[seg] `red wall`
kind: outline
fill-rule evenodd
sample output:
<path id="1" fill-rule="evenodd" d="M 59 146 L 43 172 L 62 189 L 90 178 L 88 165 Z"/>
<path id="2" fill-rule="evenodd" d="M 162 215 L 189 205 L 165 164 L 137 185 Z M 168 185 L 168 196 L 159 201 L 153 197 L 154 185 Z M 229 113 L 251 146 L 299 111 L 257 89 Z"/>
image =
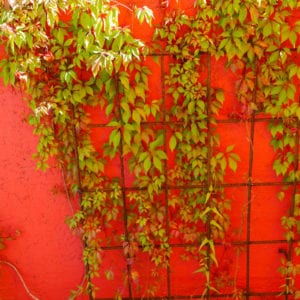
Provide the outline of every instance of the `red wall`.
<path id="1" fill-rule="evenodd" d="M 67 299 L 70 290 L 80 283 L 83 273 L 83 267 L 81 261 L 81 246 L 80 239 L 72 235 L 68 227 L 64 222 L 66 216 L 71 214 L 70 207 L 65 197 L 61 175 L 57 170 L 51 169 L 44 173 L 37 171 L 31 155 L 35 152 L 37 139 L 32 135 L 32 130 L 26 121 L 27 110 L 20 94 L 16 93 L 9 88 L 4 88 L 1 84 L 0 93 L 0 161 L 1 165 L 0 178 L 0 227 L 4 234 L 13 234 L 17 230 L 21 231 L 15 240 L 7 241 L 7 248 L 0 251 L 0 259 L 9 261 L 17 267 L 31 291 L 41 299 Z M 9 266 L 0 264 L 0 299 L 7 300 L 30 299 L 15 273 Z"/>
<path id="2" fill-rule="evenodd" d="M 27 110 L 21 95 L 8 88 L 1 86 L 0 94 L 0 230 L 4 229 L 6 233 L 12 233 L 19 229 L 20 233 L 15 240 L 7 242 L 7 248 L 0 252 L 0 259 L 13 263 L 19 270 L 32 293 L 40 299 L 51 300 L 67 299 L 71 289 L 80 284 L 83 274 L 83 265 L 81 259 L 82 249 L 80 239 L 72 235 L 65 222 L 66 216 L 72 213 L 64 191 L 61 174 L 53 167 L 45 173 L 36 170 L 32 155 L 35 151 L 37 139 L 32 135 L 32 129 L 26 122 Z M 279 247 L 287 248 L 286 244 L 276 243 L 268 246 L 262 241 L 283 239 L 283 231 L 280 224 L 280 217 L 288 208 L 288 202 L 279 202 L 276 195 L 281 186 L 271 187 L 257 186 L 252 189 L 251 240 L 256 242 L 250 246 L 250 289 L 255 292 L 279 291 L 279 286 L 285 282 L 277 272 L 282 254 L 278 253 Z M 248 123 L 219 124 L 218 129 L 223 147 L 233 144 L 241 158 L 237 173 L 228 172 L 227 183 L 246 182 L 249 164 L 250 134 L 249 122 Z M 255 183 L 279 181 L 272 170 L 272 165 L 275 155 L 269 144 L 270 138 L 266 122 L 257 122 L 255 126 L 253 177 Z M 200 277 L 192 272 L 197 266 L 192 263 L 181 263 L 180 256 L 182 249 L 174 249 L 171 259 L 171 278 L 172 294 L 190 295 L 199 293 L 198 282 Z M 247 196 L 247 187 L 229 187 L 224 191 L 232 201 L 232 209 L 231 240 L 244 241 L 246 237 L 246 217 L 248 201 Z M 122 250 L 112 250 L 105 253 L 102 272 L 110 268 L 115 274 L 113 281 L 99 280 L 100 289 L 99 296 L 113 297 L 117 289 L 122 289 L 122 270 L 125 266 Z M 213 84 L 224 89 L 226 100 L 218 119 L 226 119 L 231 112 L 239 107 L 233 95 L 235 77 L 229 70 L 225 70 L 222 61 L 213 64 Z M 8 265 L 0 264 L 0 300 L 20 300 L 31 299 L 25 291 L 17 275 Z M 246 252 L 242 250 L 241 256 L 237 256 L 233 246 L 229 246 L 216 249 L 222 257 L 221 263 L 225 266 L 223 271 L 237 277 L 238 287 L 245 287 Z M 124 11 L 126 25 L 128 21 L 136 36 L 150 39 L 151 32 L 146 25 L 142 27 Z M 164 13 L 158 1 L 136 1 L 138 5 L 149 5 L 155 12 L 155 22 L 159 23 Z M 140 281 L 148 278 L 148 263 L 141 256 L 136 259 L 135 267 L 141 275 Z M 161 91 L 156 89 L 160 74 L 157 65 L 151 63 L 150 67 L 155 75 L 151 77 L 150 84 L 159 95 Z M 160 280 L 162 281 L 161 294 L 166 294 L 165 273 L 161 273 Z M 100 133 L 96 130 L 92 133 L 97 147 L 100 142 Z M 118 166 L 111 165 L 107 170 L 112 173 L 118 171 Z M 173 2 L 172 6 L 184 6 L 185 1 Z M 271 297 L 257 296 L 250 299 L 276 299 Z"/>

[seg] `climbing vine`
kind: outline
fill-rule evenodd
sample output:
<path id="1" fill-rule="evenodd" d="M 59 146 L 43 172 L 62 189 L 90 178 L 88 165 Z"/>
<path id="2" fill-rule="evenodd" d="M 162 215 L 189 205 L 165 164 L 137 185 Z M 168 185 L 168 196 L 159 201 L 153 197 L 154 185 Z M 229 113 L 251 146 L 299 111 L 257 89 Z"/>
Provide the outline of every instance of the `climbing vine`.
<path id="1" fill-rule="evenodd" d="M 122 83 L 127 99 L 131 96 L 132 101 L 144 94 L 145 87 L 142 82 L 145 70 L 137 70 L 142 79 L 137 81 L 136 91 L 129 88 L 127 69 L 133 70 L 138 68 L 141 54 L 145 48 L 144 43 L 132 36 L 129 29 L 119 25 L 119 9 L 118 2 L 105 0 L 81 1 L 2 2 L 0 20 L 2 45 L 5 47 L 6 55 L 1 61 L 1 73 L 5 84 L 9 83 L 19 89 L 26 91 L 26 100 L 32 111 L 29 120 L 39 138 L 36 155 L 38 168 L 45 170 L 51 157 L 56 157 L 57 164 L 64 170 L 66 185 L 73 195 L 79 195 L 80 209 L 68 221 L 71 228 L 78 231 L 83 241 L 83 260 L 86 267 L 85 279 L 78 292 L 85 292 L 94 298 L 96 290 L 92 279 L 99 274 L 99 265 L 101 261 L 101 240 L 96 236 L 103 225 L 117 218 L 123 206 L 119 179 L 110 179 L 105 174 L 105 159 L 99 155 L 90 139 L 89 116 L 85 107 L 100 104 L 105 107 L 106 113 L 118 115 L 116 103 L 117 87 Z M 147 8 L 125 7 L 134 12 L 140 22 L 145 21 L 151 24 L 152 12 Z M 120 141 L 120 131 L 111 132 L 110 142 L 116 152 Z M 73 292 L 75 298 L 77 292 Z"/>
<path id="2" fill-rule="evenodd" d="M 215 41 L 211 36 L 217 21 L 217 16 L 209 6 L 205 6 L 204 10 L 197 10 L 196 14 L 190 17 L 182 13 L 172 12 L 165 22 L 165 26 L 157 31 L 157 36 L 165 42 L 165 51 L 173 57 L 166 77 L 167 93 L 171 99 L 172 105 L 169 114 L 165 117 L 172 121 L 170 126 L 171 136 L 169 140 L 170 151 L 176 151 L 174 167 L 168 169 L 168 177 L 170 185 L 183 187 L 179 193 L 169 191 L 170 195 L 169 204 L 173 219 L 170 226 L 171 232 L 185 244 L 198 245 L 191 247 L 188 251 L 200 263 L 197 272 L 204 274 L 203 297 L 211 292 L 218 292 L 211 274 L 214 265 L 219 265 L 215 249 L 215 242 L 225 240 L 225 233 L 229 226 L 229 218 L 227 214 L 230 207 L 230 200 L 226 199 L 222 185 L 225 173 L 228 168 L 236 170 L 239 157 L 233 150 L 235 145 L 228 146 L 225 150 L 221 148 L 219 136 L 216 131 L 216 117 L 224 101 L 224 95 L 221 88 L 212 86 L 211 81 L 211 62 L 216 51 Z M 208 76 L 203 76 L 206 72 Z M 182 224 L 179 228 L 178 224 Z"/>
<path id="3" fill-rule="evenodd" d="M 300 245 L 292 247 L 299 234 L 300 215 L 299 176 L 299 125 L 300 111 L 296 86 L 300 71 L 296 58 L 299 49 L 297 41 L 300 30 L 300 23 L 291 18 L 293 11 L 300 7 L 300 2 L 295 0 L 210 0 L 195 0 L 192 12 L 188 14 L 179 10 L 170 11 L 155 33 L 155 47 L 148 49 L 142 40 L 134 38 L 129 28 L 120 26 L 119 16 L 121 8 L 151 25 L 153 14 L 147 6 L 140 8 L 111 0 L 73 1 L 69 0 L 45 1 L 1 1 L 0 23 L 1 41 L 7 55 L 0 62 L 4 83 L 26 92 L 25 98 L 32 112 L 28 119 L 39 139 L 36 156 L 38 169 L 46 170 L 55 156 L 55 164 L 63 170 L 65 183 L 70 194 L 79 200 L 79 208 L 67 221 L 71 229 L 79 235 L 83 242 L 83 261 L 86 268 L 85 277 L 78 289 L 72 292 L 71 298 L 75 298 L 81 293 L 86 293 L 93 299 L 97 293 L 96 277 L 102 276 L 103 245 L 112 241 L 103 232 L 113 224 L 123 225 L 123 233 L 113 238 L 123 249 L 126 266 L 124 284 L 128 286 L 130 299 L 139 288 L 135 259 L 141 251 L 146 252 L 153 267 L 152 274 L 157 280 L 160 269 L 169 271 L 172 243 L 178 241 L 186 246 L 185 259 L 193 258 L 197 263 L 196 273 L 200 273 L 204 280 L 198 284 L 204 298 L 217 293 L 224 280 L 219 275 L 219 260 L 215 245 L 227 243 L 231 203 L 224 191 L 226 172 L 237 170 L 240 159 L 232 145 L 223 146 L 217 131 L 218 115 L 225 99 L 224 91 L 212 81 L 212 66 L 219 58 L 226 59 L 226 67 L 237 75 L 236 95 L 240 104 L 238 111 L 228 117 L 253 123 L 262 113 L 270 117 L 269 128 L 276 157 L 273 167 L 276 175 L 283 177 L 283 186 L 292 188 L 292 192 L 280 191 L 278 199 L 291 202 L 289 214 L 281 217 L 289 247 L 279 271 L 285 278 L 283 294 L 300 296 L 294 281 L 300 270 L 292 258 L 300 253 Z M 166 68 L 162 86 L 162 98 L 153 99 L 148 85 L 154 56 L 161 56 L 160 67 Z M 91 140 L 92 131 L 99 127 L 110 134 L 99 150 Z M 89 107 L 100 107 L 108 122 L 100 120 L 95 125 L 88 112 Z M 118 160 L 120 175 L 110 177 L 106 166 L 112 160 Z M 159 286 L 145 287 L 144 295 L 155 296 Z M 233 293 L 237 299 L 243 296 L 233 281 Z M 134 178 L 129 189 L 126 177 L 127 171 Z M 103 275 L 109 280 L 114 276 L 111 270 L 106 270 Z M 116 298 L 123 296 L 116 292 Z"/>
<path id="4" fill-rule="evenodd" d="M 220 18 L 220 24 L 222 29 L 221 40 L 218 46 L 220 53 L 226 55 L 228 63 L 239 76 L 237 83 L 237 95 L 242 107 L 239 113 L 243 119 L 254 118 L 261 113 L 267 114 L 270 118 L 269 127 L 272 137 L 271 143 L 276 153 L 273 167 L 276 175 L 283 177 L 283 182 L 292 185 L 291 195 L 286 195 L 282 190 L 277 197 L 281 200 L 290 201 L 290 209 L 287 215 L 282 216 L 282 224 L 286 231 L 285 238 L 290 242 L 296 239 L 299 232 L 297 228 L 299 212 L 299 191 L 296 183 L 300 180 L 298 168 L 299 160 L 299 102 L 295 100 L 298 96 L 296 87 L 297 81 L 300 77 L 300 71 L 295 54 L 299 52 L 299 48 L 297 48 L 300 29 L 299 22 L 292 19 L 292 11 L 300 7 L 299 1 L 249 1 L 244 4 L 239 1 L 223 1 L 222 5 L 217 3 L 216 9 L 226 16 Z M 282 287 L 284 294 L 291 294 L 298 298 L 300 293 L 295 285 L 295 279 L 299 272 L 299 266 L 293 263 L 293 250 L 295 255 L 299 255 L 298 247 L 293 248 L 290 243 L 288 250 L 282 260 L 282 266 L 279 270 L 286 280 Z"/>
<path id="5" fill-rule="evenodd" d="M 239 159 L 230 145 L 224 153 L 217 151 L 218 142 L 215 135 L 210 139 L 215 122 L 214 117 L 222 104 L 223 96 L 221 91 L 210 86 L 210 66 L 212 58 L 218 59 L 222 57 L 226 57 L 226 64 L 238 77 L 236 84 L 236 93 L 240 106 L 239 111 L 228 116 L 247 121 L 252 119 L 252 125 L 259 113 L 264 113 L 271 117 L 269 127 L 273 139 L 271 143 L 276 153 L 274 168 L 276 174 L 283 177 L 283 183 L 292 184 L 291 208 L 288 215 L 282 217 L 282 225 L 287 230 L 286 239 L 290 242 L 296 239 L 298 229 L 299 199 L 297 184 L 299 177 L 298 165 L 299 159 L 299 104 L 296 100 L 296 83 L 300 75 L 295 55 L 298 51 L 297 42 L 299 31 L 299 22 L 291 20 L 292 12 L 300 6 L 299 1 L 248 1 L 230 0 L 228 1 L 195 1 L 195 12 L 191 17 L 175 10 L 165 19 L 165 27 L 158 31 L 159 38 L 165 41 L 164 50 L 172 56 L 176 62 L 171 64 L 166 83 L 175 105 L 172 108 L 173 117 L 191 129 L 182 133 L 182 126 L 178 126 L 181 131 L 175 131 L 170 140 L 170 149 L 178 148 L 179 167 L 171 171 L 169 178 L 174 178 L 176 182 L 182 179 L 184 187 L 194 181 L 198 174 L 210 189 L 207 200 L 202 202 L 208 205 L 200 208 L 202 219 L 209 212 L 208 224 L 212 226 L 212 210 L 213 200 L 209 201 L 211 193 L 215 194 L 214 185 L 222 184 L 224 172 L 227 165 L 234 170 Z M 286 279 L 283 289 L 283 294 L 292 294 L 298 297 L 299 293 L 295 285 L 295 278 L 300 267 L 292 262 L 293 250 L 297 256 L 299 252 L 298 246 L 293 249 L 291 242 L 289 249 L 282 261 L 283 266 L 279 270 Z M 191 207 L 196 208 L 197 198 L 201 195 L 199 188 L 194 196 L 190 190 L 186 199 L 192 200 L 189 206 L 183 199 L 184 192 L 178 196 L 174 196 L 180 207 L 181 223 L 195 219 L 195 209 L 190 216 L 186 211 Z M 210 240 L 211 229 L 205 232 L 210 236 L 201 237 L 202 245 L 209 244 L 209 248 L 213 249 L 214 238 Z M 219 201 L 219 206 L 213 206 L 220 209 L 222 218 L 227 220 L 223 210 L 230 207 L 227 201 Z M 226 228 L 226 223 L 220 221 L 213 224 L 218 230 Z M 212 269 L 205 264 L 199 271 L 208 274 Z M 206 275 L 208 285 L 203 294 L 209 289 L 216 290 L 209 284 L 210 276 Z M 278 196 L 280 200 L 289 198 L 281 191 Z M 206 72 L 206 80 L 199 78 L 202 71 Z M 211 177 L 219 179 L 210 184 Z M 196 152 L 197 142 L 201 151 Z M 187 165 L 188 175 L 183 170 Z M 202 233 L 196 225 L 198 235 Z M 197 101 L 193 101 L 193 92 Z M 215 167 L 220 163 L 219 170 Z M 213 105 L 215 98 L 217 105 Z M 197 261 L 202 262 L 201 257 Z M 191 164 L 186 163 L 190 160 Z"/>

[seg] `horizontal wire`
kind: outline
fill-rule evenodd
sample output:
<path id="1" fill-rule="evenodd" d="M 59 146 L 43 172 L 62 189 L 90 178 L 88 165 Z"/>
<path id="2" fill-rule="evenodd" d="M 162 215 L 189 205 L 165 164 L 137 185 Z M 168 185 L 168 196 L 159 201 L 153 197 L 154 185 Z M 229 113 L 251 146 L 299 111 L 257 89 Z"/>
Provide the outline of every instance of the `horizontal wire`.
<path id="1" fill-rule="evenodd" d="M 229 245 L 235 246 L 256 245 L 271 245 L 282 244 L 286 244 L 286 247 L 290 242 L 293 244 L 299 243 L 300 239 L 288 241 L 283 239 L 278 239 L 280 240 L 273 239 L 275 240 L 254 240 L 246 241 L 248 240 L 240 241 L 232 241 L 227 243 L 219 242 L 215 242 L 214 245 L 218 247 L 222 247 L 223 246 L 225 247 Z M 172 248 L 182 248 L 195 247 L 199 247 L 199 243 L 171 243 L 168 245 Z M 125 248 L 121 245 L 116 245 L 112 246 L 103 246 L 100 248 L 104 251 L 108 251 L 121 250 Z M 161 244 L 157 243 L 153 246 L 157 248 L 161 246 Z M 144 248 L 140 245 L 138 245 L 139 248 Z M 281 254 L 281 249 L 277 249 Z"/>
<path id="2" fill-rule="evenodd" d="M 237 118 L 217 119 L 216 118 L 215 123 L 219 124 L 223 124 L 250 123 L 252 122 L 257 123 L 261 122 L 278 121 L 284 121 L 284 119 L 280 117 L 276 118 L 268 117 L 255 117 L 253 121 L 249 118 L 241 119 Z M 140 124 L 144 126 L 151 126 L 158 125 L 162 126 L 171 125 L 179 125 L 177 126 L 184 124 L 184 122 L 182 121 L 175 121 L 177 120 L 170 121 L 166 121 L 160 120 L 162 121 L 151 121 L 141 122 Z M 113 128 L 117 126 L 115 126 L 109 125 L 109 123 L 90 123 L 92 124 L 88 124 L 89 128 L 106 128 L 104 127 Z M 297 117 L 290 117 L 289 120 L 292 120 L 297 121 Z M 200 122 L 202 122 L 202 120 L 198 120 L 200 121 L 195 121 L 195 123 Z M 131 124 L 130 122 L 126 124 Z"/>
<path id="3" fill-rule="evenodd" d="M 223 188 L 246 187 L 252 186 L 253 187 L 257 187 L 280 186 L 289 186 L 300 185 L 300 181 L 287 181 L 283 182 L 277 181 L 273 181 L 271 182 L 246 182 L 226 183 L 216 184 L 214 189 Z M 186 185 L 167 185 L 167 187 L 164 186 L 166 185 L 162 185 L 161 189 L 162 193 L 166 187 L 169 190 L 186 190 L 199 189 L 203 189 L 207 188 L 207 184 L 203 183 L 204 184 Z M 115 190 L 112 188 L 104 188 L 100 187 L 97 189 L 82 189 L 78 191 L 81 193 L 94 193 L 98 191 L 109 192 L 111 192 Z M 138 191 L 143 191 L 147 190 L 147 187 L 140 187 L 128 186 L 124 188 L 127 192 Z"/>
<path id="4" fill-rule="evenodd" d="M 280 291 L 276 292 L 271 291 L 269 292 L 255 292 L 241 293 L 241 296 L 257 297 L 261 297 L 272 296 L 277 297 L 280 295 L 286 295 L 286 293 L 281 293 Z M 200 295 L 173 295 L 168 298 L 170 299 L 176 299 L 174 300 L 181 299 L 186 299 L 184 300 L 193 299 L 204 299 L 207 297 Z M 210 299 L 215 299 L 231 297 L 237 296 L 233 293 L 224 293 L 220 294 L 210 294 Z M 147 297 L 148 300 L 161 300 L 166 299 L 166 296 L 163 296 L 159 297 Z M 140 297 L 136 297 L 130 298 L 126 297 L 122 297 L 122 300 L 139 300 L 142 298 Z M 94 300 L 114 300 L 117 298 L 98 298 L 98 297 Z"/>

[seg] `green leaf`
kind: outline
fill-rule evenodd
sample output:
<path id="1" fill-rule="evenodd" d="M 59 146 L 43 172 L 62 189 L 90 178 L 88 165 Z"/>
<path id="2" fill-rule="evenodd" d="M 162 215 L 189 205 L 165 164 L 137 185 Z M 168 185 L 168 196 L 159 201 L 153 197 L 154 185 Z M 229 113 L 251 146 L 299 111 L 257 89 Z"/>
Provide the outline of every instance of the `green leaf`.
<path id="1" fill-rule="evenodd" d="M 112 50 L 116 52 L 119 52 L 121 49 L 124 43 L 124 38 L 123 34 L 120 33 L 114 40 L 112 46 Z"/>
<path id="2" fill-rule="evenodd" d="M 164 136 L 161 132 L 159 135 L 158 133 L 157 139 L 152 142 L 151 142 L 149 146 L 150 150 L 153 150 L 157 148 L 157 147 L 161 147 L 164 143 Z"/>
<path id="3" fill-rule="evenodd" d="M 160 159 L 156 156 L 154 156 L 153 159 L 154 166 L 161 172 L 162 172 L 162 163 Z"/>
<path id="4" fill-rule="evenodd" d="M 121 138 L 120 130 L 118 129 L 116 129 L 112 131 L 109 138 L 109 143 L 112 144 L 115 149 L 119 146 Z"/>
<path id="5" fill-rule="evenodd" d="M 219 50 L 223 49 L 225 47 L 229 41 L 229 39 L 223 39 L 220 44 L 219 46 Z"/>
<path id="6" fill-rule="evenodd" d="M 300 254 L 300 247 L 295 247 L 295 252 L 296 256 L 299 256 Z M 298 298 L 294 298 L 297 299 L 299 299 L 300 297 L 300 291 L 299 291 L 295 293 L 298 293 Z"/>
<path id="7" fill-rule="evenodd" d="M 235 145 L 231 145 L 227 147 L 226 150 L 227 153 L 231 152 L 235 147 Z"/>
<path id="8" fill-rule="evenodd" d="M 150 156 L 147 156 L 146 159 L 145 159 L 143 164 L 145 173 L 147 173 L 150 169 L 152 165 L 151 161 Z"/>
<path id="9" fill-rule="evenodd" d="M 281 193 L 280 191 L 277 195 L 278 200 L 282 201 L 284 199 L 285 195 L 285 193 L 281 191 Z"/>
<path id="10" fill-rule="evenodd" d="M 285 89 L 283 88 L 282 88 L 279 94 L 279 101 L 282 103 L 284 103 L 287 97 L 287 94 Z"/>
<path id="11" fill-rule="evenodd" d="M 293 100 L 294 100 L 296 90 L 294 85 L 289 85 L 289 87 L 287 89 L 287 95 L 288 99 Z"/>
<path id="12" fill-rule="evenodd" d="M 140 154 L 138 161 L 139 163 L 143 161 L 148 157 L 149 157 L 149 153 L 148 152 L 144 152 Z"/>
<path id="13" fill-rule="evenodd" d="M 245 6 L 241 6 L 240 9 L 239 13 L 239 17 L 238 18 L 240 23 L 243 24 L 247 16 L 248 12 L 246 7 Z"/>
<path id="14" fill-rule="evenodd" d="M 135 88 L 135 94 L 140 97 L 144 100 L 145 100 L 145 90 L 143 86 L 141 85 L 137 85 Z"/>
<path id="15" fill-rule="evenodd" d="M 129 131 L 128 130 L 124 130 L 124 140 L 125 144 L 130 145 L 131 143 L 131 136 Z"/>
<path id="16" fill-rule="evenodd" d="M 227 165 L 226 158 L 224 157 L 220 160 L 220 164 L 222 171 L 225 171 Z"/>
<path id="17" fill-rule="evenodd" d="M 228 160 L 229 166 L 232 171 L 236 172 L 237 168 L 237 164 L 236 160 L 231 157 L 229 157 Z"/>
<path id="18" fill-rule="evenodd" d="M 196 102 L 192 101 L 190 103 L 189 101 L 188 108 L 188 112 L 190 115 L 194 114 L 195 110 L 195 103 Z"/>
<path id="19" fill-rule="evenodd" d="M 141 119 L 139 112 L 136 110 L 134 110 L 132 114 L 132 118 L 134 122 L 135 121 L 138 125 L 139 123 L 140 125 Z"/>
<path id="20" fill-rule="evenodd" d="M 277 61 L 279 58 L 279 51 L 276 51 L 272 53 L 268 60 L 270 64 L 271 63 L 277 62 Z"/>
<path id="21" fill-rule="evenodd" d="M 109 281 L 114 279 L 114 275 L 113 271 L 109 270 L 106 270 L 105 273 L 105 277 L 108 281 L 109 279 Z"/>
<path id="22" fill-rule="evenodd" d="M 289 37 L 289 39 L 293 47 L 295 48 L 297 40 L 297 34 L 293 31 L 291 31 Z"/>
<path id="23" fill-rule="evenodd" d="M 219 102 L 223 103 L 224 101 L 224 92 L 220 89 L 218 89 L 216 93 L 216 98 Z"/>
<path id="24" fill-rule="evenodd" d="M 113 103 L 109 103 L 106 108 L 105 111 L 105 113 L 108 117 L 110 115 L 114 107 L 114 104 Z"/>
<path id="25" fill-rule="evenodd" d="M 121 83 L 125 89 L 129 90 L 129 80 L 128 75 L 126 72 L 125 75 L 123 71 L 121 75 L 119 78 L 121 82 Z"/>
<path id="26" fill-rule="evenodd" d="M 171 151 L 175 151 L 173 150 L 175 149 L 177 144 L 177 140 L 175 136 L 176 135 L 172 135 L 172 136 L 169 141 L 169 146 Z"/>
<path id="27" fill-rule="evenodd" d="M 272 26 L 271 22 L 267 22 L 265 26 L 263 28 L 263 33 L 264 37 L 267 37 L 272 34 Z"/>
<path id="28" fill-rule="evenodd" d="M 220 231 L 224 231 L 223 230 L 222 226 L 215 221 L 216 220 L 211 220 L 210 223 L 210 225 L 217 227 Z"/>
<path id="29" fill-rule="evenodd" d="M 153 12 L 151 9 L 146 6 L 141 7 L 143 8 L 136 8 L 134 12 L 136 17 L 140 23 L 143 23 L 144 21 L 145 20 L 147 24 L 152 25 L 152 21 L 154 17 Z"/>
<path id="30" fill-rule="evenodd" d="M 289 231 L 285 233 L 285 237 L 287 241 L 290 241 L 294 239 L 294 235 L 293 231 Z"/>
<path id="31" fill-rule="evenodd" d="M 161 159 L 163 160 L 167 160 L 168 158 L 165 152 L 161 150 L 157 150 L 156 152 L 155 150 L 155 156 L 156 156 Z"/>
<path id="32" fill-rule="evenodd" d="M 251 6 L 250 9 L 250 14 L 251 18 L 254 23 L 257 23 L 259 14 L 257 7 L 253 6 Z"/>
<path id="33" fill-rule="evenodd" d="M 80 16 L 80 26 L 81 24 L 83 28 L 86 29 L 90 29 L 91 27 L 91 16 L 88 14 L 84 12 L 82 12 Z"/>
<path id="34" fill-rule="evenodd" d="M 60 28 L 59 28 L 57 32 L 56 39 L 57 37 L 58 44 L 63 45 L 64 43 L 65 30 L 64 30 Z"/>
<path id="35" fill-rule="evenodd" d="M 284 24 L 282 27 L 281 32 L 281 42 L 284 42 L 289 39 L 290 31 L 290 29 L 288 24 Z"/>

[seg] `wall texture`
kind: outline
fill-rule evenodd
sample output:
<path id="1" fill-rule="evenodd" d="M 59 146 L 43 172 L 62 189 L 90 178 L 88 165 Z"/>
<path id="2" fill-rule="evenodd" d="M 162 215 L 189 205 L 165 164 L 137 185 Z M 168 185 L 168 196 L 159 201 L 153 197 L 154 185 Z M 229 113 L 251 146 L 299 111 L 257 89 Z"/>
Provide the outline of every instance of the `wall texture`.
<path id="1" fill-rule="evenodd" d="M 6 249 L 0 252 L 0 260 L 6 260 L 16 266 L 33 294 L 42 299 L 67 299 L 70 290 L 79 284 L 83 275 L 83 267 L 81 261 L 81 248 L 80 239 L 73 236 L 64 221 L 70 213 L 70 207 L 65 196 L 61 175 L 55 168 L 51 168 L 45 173 L 36 170 L 32 155 L 35 151 L 37 141 L 26 121 L 27 111 L 21 95 L 15 92 L 10 88 L 4 88 L 1 84 L 0 93 L 0 163 L 1 167 L 0 176 L 0 226 L 4 233 L 14 235 L 16 230 L 21 231 L 15 240 L 8 241 Z M 0 264 L 0 299 L 11 300 L 31 299 L 26 293 L 18 277 L 12 268 L 5 264 Z"/>
<path id="2" fill-rule="evenodd" d="M 0 252 L 0 260 L 9 262 L 16 266 L 32 293 L 42 300 L 64 300 L 68 298 L 70 290 L 80 284 L 84 272 L 81 257 L 82 249 L 80 239 L 72 235 L 65 222 L 66 216 L 71 214 L 71 207 L 65 194 L 62 176 L 52 162 L 52 167 L 45 173 L 36 170 L 32 155 L 35 151 L 37 138 L 32 135 L 32 129 L 26 122 L 28 112 L 20 94 L 1 85 L 0 92 L 0 229 L 4 229 L 5 233 L 14 233 L 17 229 L 20 233 L 15 240 L 8 241 L 6 249 Z M 265 183 L 279 181 L 272 169 L 272 165 L 275 155 L 269 144 L 271 137 L 267 129 L 267 121 L 255 122 L 253 152 L 253 181 L 256 185 L 252 188 L 250 199 L 248 186 L 237 187 L 234 183 L 246 183 L 249 169 L 250 122 L 222 123 L 239 107 L 234 95 L 234 82 L 236 78 L 232 72 L 224 67 L 224 61 L 221 60 L 212 64 L 212 84 L 222 88 L 225 93 L 225 102 L 218 117 L 220 121 L 218 129 L 223 147 L 233 144 L 241 159 L 236 173 L 231 172 L 227 174 L 226 182 L 234 186 L 225 188 L 225 192 L 232 201 L 232 221 L 230 229 L 232 240 L 244 242 L 250 229 L 251 243 L 246 245 L 239 256 L 230 244 L 217 248 L 219 254 L 225 267 L 220 272 L 228 273 L 237 279 L 237 287 L 242 289 L 248 284 L 253 295 L 250 300 L 267 299 L 286 299 L 283 297 L 263 296 L 263 293 L 279 291 L 279 286 L 285 282 L 277 272 L 282 254 L 280 249 L 287 249 L 287 244 L 283 240 L 283 230 L 280 224 L 280 217 L 288 208 L 288 203 L 277 201 L 277 194 L 281 188 L 280 184 L 275 186 Z M 123 272 L 126 266 L 122 249 L 105 250 L 101 280 L 97 281 L 100 288 L 98 297 L 113 297 L 117 290 L 127 296 L 123 281 Z M 192 271 L 197 269 L 197 265 L 191 262 L 184 262 L 180 259 L 182 248 L 174 248 L 171 258 L 171 269 L 170 278 L 172 295 L 192 295 L 199 294 L 200 290 L 197 285 L 201 278 Z M 0 262 L 0 300 L 22 300 L 31 299 L 14 270 L 6 264 Z M 153 74 L 150 79 L 150 86 L 153 97 L 161 97 L 161 67 L 149 60 L 148 64 Z M 150 40 L 153 31 L 146 26 L 142 27 L 130 17 L 126 10 L 122 10 L 124 15 L 124 24 L 129 24 L 137 37 Z M 149 275 L 150 264 L 142 254 L 136 259 L 135 268 L 140 275 L 139 282 L 148 282 L 152 280 Z M 155 12 L 155 22 L 159 23 L 165 12 L 161 5 L 161 1 L 140 1 L 136 4 L 150 6 Z M 94 129 L 92 133 L 94 144 L 98 149 L 108 136 L 99 129 Z M 158 277 L 159 293 L 163 296 L 167 294 L 166 273 L 162 272 Z M 111 162 L 106 169 L 108 175 L 118 175 L 120 170 L 118 163 Z M 191 9 L 191 1 L 177 1 L 170 2 L 170 6 Z M 101 114 L 97 108 L 90 111 L 94 123 L 102 123 Z M 109 281 L 103 280 L 103 272 L 108 269 L 114 271 L 114 278 Z M 143 295 L 136 285 L 134 292 L 137 296 Z M 128 173 L 128 184 L 133 180 Z M 247 250 L 251 259 L 246 259 Z M 251 204 L 251 215 L 247 213 Z M 224 288 L 223 293 L 232 291 Z M 166 60 L 165 65 L 167 70 L 168 64 Z"/>

